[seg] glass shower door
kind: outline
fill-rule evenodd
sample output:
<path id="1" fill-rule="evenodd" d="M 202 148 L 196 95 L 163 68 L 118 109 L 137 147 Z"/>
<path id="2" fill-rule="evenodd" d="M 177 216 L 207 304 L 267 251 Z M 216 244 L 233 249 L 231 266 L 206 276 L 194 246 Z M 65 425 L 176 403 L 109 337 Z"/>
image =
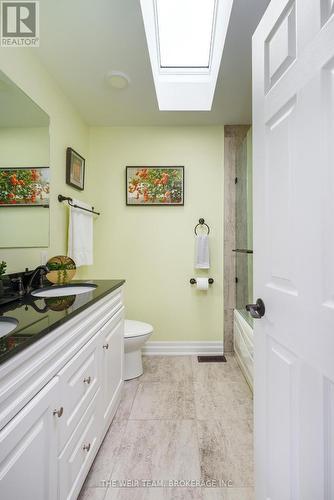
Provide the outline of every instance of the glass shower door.
<path id="1" fill-rule="evenodd" d="M 237 151 L 236 164 L 236 206 L 236 246 L 235 250 L 236 258 L 236 308 L 251 326 L 253 326 L 253 319 L 246 310 L 246 304 L 253 303 L 253 227 L 252 222 L 253 218 L 252 195 L 252 165 L 251 134 L 248 134 L 239 147 Z"/>

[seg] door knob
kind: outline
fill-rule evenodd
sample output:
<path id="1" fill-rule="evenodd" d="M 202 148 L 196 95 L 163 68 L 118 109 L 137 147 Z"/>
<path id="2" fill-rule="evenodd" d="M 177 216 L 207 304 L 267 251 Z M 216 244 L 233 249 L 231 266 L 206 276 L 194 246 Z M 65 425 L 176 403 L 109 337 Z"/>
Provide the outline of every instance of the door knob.
<path id="1" fill-rule="evenodd" d="M 88 452 L 90 450 L 91 444 L 90 443 L 87 445 L 83 445 L 83 450 Z"/>
<path id="2" fill-rule="evenodd" d="M 103 344 L 103 349 L 107 349 L 105 350 L 109 349 L 109 344 L 108 343 L 104 345 Z"/>
<path id="3" fill-rule="evenodd" d="M 88 384 L 88 386 L 91 382 L 91 377 L 90 376 L 86 378 L 84 378 L 83 382 Z"/>
<path id="4" fill-rule="evenodd" d="M 264 303 L 260 297 L 258 300 L 257 298 L 256 304 L 248 304 L 246 305 L 246 309 L 254 319 L 260 319 L 264 316 L 265 312 L 265 307 Z"/>

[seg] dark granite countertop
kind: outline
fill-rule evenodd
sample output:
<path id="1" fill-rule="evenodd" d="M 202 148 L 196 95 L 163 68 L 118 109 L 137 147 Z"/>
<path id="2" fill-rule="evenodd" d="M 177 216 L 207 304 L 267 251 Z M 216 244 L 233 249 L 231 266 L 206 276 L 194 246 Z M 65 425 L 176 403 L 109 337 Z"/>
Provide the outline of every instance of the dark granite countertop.
<path id="1" fill-rule="evenodd" d="M 12 318 L 18 322 L 17 327 L 8 334 L 0 338 L 0 364 L 12 357 L 16 354 L 51 332 L 58 327 L 74 317 L 104 297 L 124 284 L 125 280 L 84 280 L 80 281 L 76 280 L 70 284 L 81 284 L 88 283 L 96 285 L 91 291 L 77 295 L 47 298 L 39 298 L 31 296 L 25 296 L 21 299 L 7 304 L 0 307 L 0 318 Z"/>

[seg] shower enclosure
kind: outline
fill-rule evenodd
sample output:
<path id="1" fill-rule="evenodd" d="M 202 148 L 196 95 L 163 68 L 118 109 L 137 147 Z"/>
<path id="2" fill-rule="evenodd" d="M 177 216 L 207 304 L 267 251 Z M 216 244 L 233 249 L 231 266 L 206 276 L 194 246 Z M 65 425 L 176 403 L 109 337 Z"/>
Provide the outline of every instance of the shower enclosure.
<path id="1" fill-rule="evenodd" d="M 235 187 L 236 203 L 235 207 L 236 233 L 236 246 L 235 250 L 236 272 L 236 310 L 243 316 L 250 326 L 253 326 L 253 319 L 246 310 L 246 304 L 253 303 L 253 218 L 252 195 L 252 160 L 251 137 L 250 132 L 243 141 L 237 151 L 236 158 L 236 170 Z"/>
<path id="2" fill-rule="evenodd" d="M 253 379 L 253 319 L 246 310 L 246 304 L 253 303 L 253 210 L 252 187 L 252 150 L 251 129 L 237 149 L 236 156 L 235 197 L 235 247 L 234 251 L 235 255 L 236 292 L 234 318 L 234 350 L 238 361 L 251 387 Z"/>

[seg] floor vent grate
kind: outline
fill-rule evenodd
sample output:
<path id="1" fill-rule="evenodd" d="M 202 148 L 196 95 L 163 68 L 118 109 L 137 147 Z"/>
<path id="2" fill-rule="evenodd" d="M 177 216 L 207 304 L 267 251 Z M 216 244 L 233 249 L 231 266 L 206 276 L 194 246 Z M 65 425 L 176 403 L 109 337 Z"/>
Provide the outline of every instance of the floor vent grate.
<path id="1" fill-rule="evenodd" d="M 203 355 L 205 356 L 198 356 L 198 361 L 199 363 L 216 362 L 227 362 L 226 357 L 223 355 L 211 355 L 213 356 L 207 355 Z"/>

